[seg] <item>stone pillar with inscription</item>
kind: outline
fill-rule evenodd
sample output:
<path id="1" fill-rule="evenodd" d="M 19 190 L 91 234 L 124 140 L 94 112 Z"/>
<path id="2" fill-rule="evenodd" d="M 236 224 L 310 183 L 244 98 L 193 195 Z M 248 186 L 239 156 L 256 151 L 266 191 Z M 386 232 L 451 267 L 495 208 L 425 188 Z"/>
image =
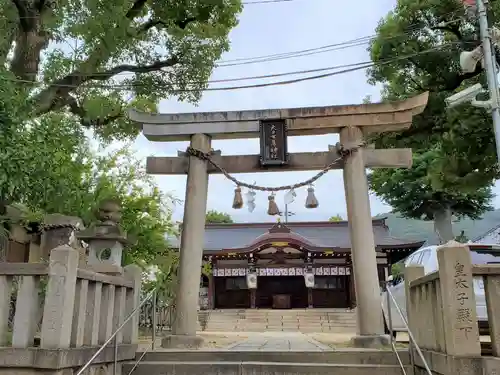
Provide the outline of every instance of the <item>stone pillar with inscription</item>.
<path id="1" fill-rule="evenodd" d="M 437 253 L 439 268 L 439 277 L 441 288 L 442 309 L 443 317 L 446 354 L 454 356 L 465 356 L 472 357 L 481 355 L 481 351 L 477 321 L 476 305 L 473 285 L 472 268 L 470 252 L 467 245 L 453 241 L 451 241 L 446 244 L 438 248 Z"/>

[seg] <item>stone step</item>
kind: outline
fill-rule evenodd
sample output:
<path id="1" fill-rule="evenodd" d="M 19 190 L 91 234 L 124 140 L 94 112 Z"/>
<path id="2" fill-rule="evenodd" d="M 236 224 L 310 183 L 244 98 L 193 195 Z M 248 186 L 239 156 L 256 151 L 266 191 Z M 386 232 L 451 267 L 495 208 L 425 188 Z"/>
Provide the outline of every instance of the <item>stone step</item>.
<path id="1" fill-rule="evenodd" d="M 283 316 L 263 317 L 250 316 L 238 318 L 236 318 L 229 316 L 209 316 L 204 320 L 225 320 L 223 319 L 230 320 L 307 320 L 311 319 L 318 320 L 335 320 L 342 321 L 351 320 L 355 320 L 356 316 L 351 316 L 342 317 L 334 316 L 330 317 L 320 316 L 296 317 Z"/>
<path id="2" fill-rule="evenodd" d="M 288 310 L 255 310 L 252 309 L 240 312 L 228 311 L 217 311 L 215 310 L 202 312 L 198 313 L 201 315 L 205 314 L 216 315 L 231 315 L 236 316 L 255 315 L 263 316 L 261 315 L 272 316 L 280 315 L 297 316 L 320 315 L 352 315 L 356 314 L 355 311 L 337 311 L 339 312 L 332 311 L 328 312 L 317 310 L 302 311 Z"/>
<path id="3" fill-rule="evenodd" d="M 244 362 L 272 362 L 305 363 L 309 362 L 314 363 L 335 363 L 389 365 L 397 365 L 398 361 L 394 353 L 390 350 L 350 349 L 340 349 L 332 351 L 246 351 L 221 350 L 216 349 L 206 350 L 189 350 L 174 349 L 166 351 L 147 352 L 142 361 L 151 362 L 163 361 L 170 362 L 202 362 L 212 361 L 219 362 L 223 361 Z M 403 364 L 410 364 L 409 354 L 407 350 L 402 350 L 398 351 Z M 135 358 L 139 359 L 143 353 L 138 351 Z"/>
<path id="4" fill-rule="evenodd" d="M 259 313 L 247 313 L 243 314 L 225 313 L 210 313 L 205 316 L 221 316 L 244 317 L 278 317 L 282 316 L 293 317 L 305 317 L 314 316 L 333 317 L 331 316 L 346 317 L 355 316 L 355 313 L 303 313 L 299 314 L 293 313 L 281 313 L 277 314 Z"/>
<path id="5" fill-rule="evenodd" d="M 135 375 L 159 375 L 170 374 L 203 375 L 238 374 L 243 375 L 266 374 L 299 375 L 297 374 L 324 375 L 400 375 L 402 372 L 399 365 L 348 364 L 280 362 L 216 362 L 212 361 L 202 362 L 163 362 L 141 362 L 135 370 Z M 122 368 L 122 373 L 128 373 L 134 365 L 133 363 L 125 363 Z"/>
<path id="6" fill-rule="evenodd" d="M 355 327 L 357 326 L 355 322 L 351 322 L 342 324 L 328 323 L 304 322 L 294 323 L 268 322 L 208 322 L 205 327 L 213 326 L 214 327 L 233 327 L 256 326 L 258 325 L 263 326 L 286 326 L 290 327 L 313 326 L 319 326 L 336 328 L 347 327 Z"/>
<path id="7" fill-rule="evenodd" d="M 261 309 L 249 309 L 247 310 L 213 310 L 200 312 L 200 316 L 206 323 L 204 327 L 204 331 L 257 331 L 261 330 L 295 332 L 354 332 L 356 329 L 356 315 L 355 311 L 348 311 L 344 309 L 303 309 L 283 310 Z"/>
<path id="8" fill-rule="evenodd" d="M 339 326 L 352 324 L 356 324 L 356 320 L 335 321 L 331 320 L 319 320 L 313 319 L 292 321 L 288 320 L 266 320 L 237 320 L 236 321 L 230 320 L 222 321 L 224 320 L 209 320 L 207 323 L 213 322 L 219 324 L 219 323 L 244 324 L 250 323 L 251 324 L 257 323 L 264 324 L 292 324 L 299 325 L 312 323 L 316 324 L 331 325 L 337 325 Z"/>

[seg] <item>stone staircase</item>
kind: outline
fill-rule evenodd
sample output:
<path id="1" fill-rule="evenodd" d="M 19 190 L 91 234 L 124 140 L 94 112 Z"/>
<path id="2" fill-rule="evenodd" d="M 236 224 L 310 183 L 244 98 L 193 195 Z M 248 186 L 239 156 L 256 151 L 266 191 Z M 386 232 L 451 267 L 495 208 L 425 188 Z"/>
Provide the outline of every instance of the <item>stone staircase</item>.
<path id="1" fill-rule="evenodd" d="M 214 332 L 258 332 L 269 331 L 298 332 L 309 333 L 313 332 L 344 333 L 352 333 L 356 331 L 356 312 L 343 309 L 294 309 L 284 310 L 262 309 L 247 309 L 245 310 L 208 310 L 199 312 L 199 316 L 200 330 Z"/>
<path id="2" fill-rule="evenodd" d="M 134 375 L 163 375 L 167 374 L 198 375 L 228 375 L 232 374 L 247 375 L 263 374 L 298 375 L 302 374 L 306 375 L 336 375 L 401 375 L 402 371 L 395 355 L 392 351 L 362 350 L 350 350 L 314 352 L 300 351 L 291 352 L 269 351 L 229 351 L 225 350 L 197 351 L 190 351 L 172 350 L 160 352 L 150 352 L 146 353 L 134 372 Z M 400 355 L 407 374 L 411 374 L 408 351 L 401 351 Z M 131 362 L 123 365 L 122 373 L 127 375 L 135 363 Z M 138 360 L 143 353 L 137 353 Z"/>

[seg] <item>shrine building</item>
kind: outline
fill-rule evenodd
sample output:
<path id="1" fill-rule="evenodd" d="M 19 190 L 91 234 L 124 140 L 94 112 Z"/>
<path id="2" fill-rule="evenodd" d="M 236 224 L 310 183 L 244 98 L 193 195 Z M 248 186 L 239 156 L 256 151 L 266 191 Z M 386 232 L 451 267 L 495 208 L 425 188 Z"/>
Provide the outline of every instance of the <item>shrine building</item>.
<path id="1" fill-rule="evenodd" d="M 200 309 L 292 308 L 352 308 L 356 306 L 354 283 L 352 272 L 351 248 L 348 221 L 331 222 L 253 223 L 207 224 L 205 230 L 203 260 L 210 263 L 212 271 L 210 276 L 202 276 L 202 286 L 200 292 Z M 421 247 L 424 241 L 413 242 L 392 237 L 384 219 L 372 220 L 376 248 L 379 280 L 384 281 L 388 274 L 390 265 L 400 260 Z"/>

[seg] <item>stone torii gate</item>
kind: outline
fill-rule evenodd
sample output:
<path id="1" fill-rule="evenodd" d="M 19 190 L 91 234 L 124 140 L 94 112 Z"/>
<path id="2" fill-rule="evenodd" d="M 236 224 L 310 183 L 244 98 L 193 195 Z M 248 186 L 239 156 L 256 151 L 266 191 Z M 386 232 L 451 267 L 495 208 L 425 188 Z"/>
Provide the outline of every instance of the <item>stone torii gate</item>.
<path id="1" fill-rule="evenodd" d="M 131 111 L 128 117 L 133 121 L 139 123 L 146 138 L 156 142 L 190 141 L 192 149 L 201 151 L 229 174 L 237 173 L 321 170 L 334 161 L 338 160 L 333 169 L 343 169 L 348 218 L 352 248 L 353 271 L 357 304 L 357 335 L 353 339 L 354 345 L 362 347 L 371 347 L 386 343 L 387 338 L 384 334 L 374 239 L 369 200 L 369 192 L 365 168 L 387 168 L 410 167 L 412 163 L 411 149 L 375 149 L 362 146 L 366 134 L 406 129 L 410 127 L 413 116 L 421 113 L 427 104 L 428 94 L 424 94 L 400 102 L 304 108 L 176 114 L 148 114 Z M 176 315 L 171 336 L 163 341 L 165 345 L 196 345 L 201 341 L 196 336 L 199 287 L 199 275 L 202 264 L 203 244 L 209 173 L 222 173 L 203 157 L 179 152 L 177 157 L 148 157 L 147 162 L 147 172 L 151 174 L 174 175 L 187 174 L 187 181 L 181 241 L 176 310 Z M 340 132 L 340 148 L 356 152 L 339 153 L 339 147 L 330 147 L 328 151 L 319 152 L 288 154 L 286 148 L 286 136 L 316 135 Z M 211 139 L 255 138 L 261 136 L 262 151 L 260 155 L 224 156 L 211 150 Z M 282 129 L 281 141 L 277 147 L 277 153 L 269 153 L 269 140 L 265 139 L 268 125 Z"/>

